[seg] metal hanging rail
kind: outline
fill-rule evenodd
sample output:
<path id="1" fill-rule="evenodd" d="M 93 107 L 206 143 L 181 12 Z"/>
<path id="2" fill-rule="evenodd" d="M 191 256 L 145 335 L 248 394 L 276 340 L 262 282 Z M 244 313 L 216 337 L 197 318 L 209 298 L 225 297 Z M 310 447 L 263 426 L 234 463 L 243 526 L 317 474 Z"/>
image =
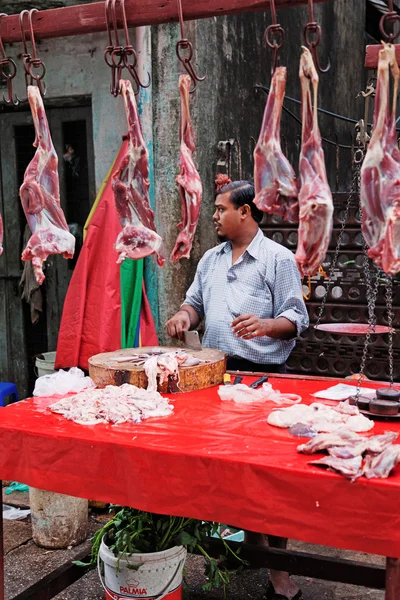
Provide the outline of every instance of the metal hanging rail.
<path id="1" fill-rule="evenodd" d="M 86 4 L 38 11 L 34 16 L 35 37 L 39 39 L 54 38 L 106 31 L 106 26 L 103 1 L 91 4 Z M 196 0 L 182 0 L 184 20 L 192 20 L 246 12 L 265 11 L 266 7 L 266 0 Z M 155 25 L 178 21 L 178 13 L 175 0 L 126 0 L 126 14 L 128 26 L 136 26 Z M 4 43 L 20 42 L 20 32 L 18 15 L 10 15 L 1 19 L 0 26 L 0 35 Z M 293 7 L 306 4 L 308 0 L 275 0 L 278 8 Z M 325 2 L 329 0 L 313 0 L 317 2 Z"/>

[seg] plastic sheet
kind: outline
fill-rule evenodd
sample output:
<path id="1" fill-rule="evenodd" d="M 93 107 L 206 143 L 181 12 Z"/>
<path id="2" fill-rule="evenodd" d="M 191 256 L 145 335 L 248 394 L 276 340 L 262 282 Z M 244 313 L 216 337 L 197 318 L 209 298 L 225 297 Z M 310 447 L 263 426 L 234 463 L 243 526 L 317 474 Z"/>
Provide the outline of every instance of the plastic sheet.
<path id="1" fill-rule="evenodd" d="M 387 480 L 361 480 L 351 483 L 340 475 L 308 465 L 315 458 L 299 454 L 296 449 L 302 438 L 291 436 L 286 430 L 268 426 L 266 419 L 271 409 L 270 405 L 240 405 L 230 402 L 221 402 L 215 388 L 170 396 L 176 410 L 168 417 L 148 420 L 140 424 L 81 426 L 47 411 L 46 407 L 53 399 L 39 398 L 12 404 L 0 411 L 0 478 L 23 481 L 31 486 L 56 492 L 117 503 L 155 512 L 217 521 L 241 528 L 315 543 L 396 557 L 400 557 L 400 533 L 398 507 L 400 492 L 400 468 Z M 269 380 L 280 392 L 300 394 L 307 403 L 315 400 L 310 394 L 327 387 L 327 380 L 298 379 L 271 376 Z M 373 434 L 400 430 L 398 422 L 376 422 Z M 383 387 L 369 382 L 370 387 Z M 244 377 L 245 384 L 253 380 Z M 331 384 L 340 383 L 332 378 Z"/>

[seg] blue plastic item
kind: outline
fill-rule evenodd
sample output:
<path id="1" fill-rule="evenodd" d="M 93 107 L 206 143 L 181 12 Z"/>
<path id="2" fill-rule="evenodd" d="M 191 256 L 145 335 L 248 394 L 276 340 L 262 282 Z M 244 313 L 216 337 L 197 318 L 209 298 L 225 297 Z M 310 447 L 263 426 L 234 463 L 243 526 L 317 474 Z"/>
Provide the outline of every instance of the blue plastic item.
<path id="1" fill-rule="evenodd" d="M 7 397 L 11 396 L 10 402 L 12 403 L 18 401 L 18 394 L 16 385 L 14 383 L 6 382 L 0 382 L 0 406 L 5 407 L 5 401 Z"/>
<path id="2" fill-rule="evenodd" d="M 29 488 L 26 484 L 22 484 L 17 482 L 12 482 L 5 490 L 5 494 L 9 495 L 10 494 L 14 492 L 20 491 L 21 492 L 28 492 Z"/>

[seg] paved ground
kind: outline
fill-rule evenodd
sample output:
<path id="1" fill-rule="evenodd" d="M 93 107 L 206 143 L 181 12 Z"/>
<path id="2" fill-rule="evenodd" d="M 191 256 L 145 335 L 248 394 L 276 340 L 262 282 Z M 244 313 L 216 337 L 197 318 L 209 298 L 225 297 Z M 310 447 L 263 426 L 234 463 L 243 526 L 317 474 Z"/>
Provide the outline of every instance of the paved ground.
<path id="1" fill-rule="evenodd" d="M 22 521 L 5 521 L 6 577 L 6 600 L 10 600 L 17 594 L 55 568 L 74 558 L 82 550 L 91 548 L 89 540 L 75 549 L 50 551 L 36 547 L 31 538 L 31 527 L 29 519 Z M 384 592 L 364 588 L 297 577 L 296 579 L 304 593 L 305 600 L 384 600 Z M 228 594 L 229 600 L 261 600 L 268 580 L 268 573 L 266 569 L 244 571 L 232 578 Z M 203 572 L 203 562 L 201 557 L 190 556 L 187 561 L 184 594 L 185 600 L 223 600 L 223 591 L 203 592 L 201 588 L 206 581 Z M 96 572 L 90 572 L 57 596 L 55 600 L 104 600 L 105 596 Z M 293 542 L 291 546 L 298 550 L 363 561 L 384 564 L 382 557 L 375 557 Z M 9 504 L 27 506 L 28 500 L 27 495 L 16 493 L 3 499 Z M 92 530 L 100 526 L 105 516 L 93 512 L 89 523 Z"/>

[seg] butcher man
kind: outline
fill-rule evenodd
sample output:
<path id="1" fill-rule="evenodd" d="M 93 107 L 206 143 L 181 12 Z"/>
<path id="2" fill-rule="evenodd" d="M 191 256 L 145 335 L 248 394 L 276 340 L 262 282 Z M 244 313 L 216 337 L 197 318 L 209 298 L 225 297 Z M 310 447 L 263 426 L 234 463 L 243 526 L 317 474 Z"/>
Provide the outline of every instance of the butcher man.
<path id="1" fill-rule="evenodd" d="M 258 226 L 264 214 L 252 203 L 255 195 L 253 185 L 247 181 L 235 181 L 222 186 L 216 193 L 213 221 L 220 244 L 206 252 L 199 262 L 195 277 L 178 312 L 165 325 L 168 335 L 180 338 L 183 331 L 195 329 L 204 317 L 205 327 L 203 346 L 220 349 L 228 355 L 227 370 L 234 370 L 286 373 L 285 363 L 295 344 L 295 338 L 308 327 L 309 321 L 303 298 L 300 275 L 292 252 L 264 235 Z M 286 572 L 271 571 L 271 579 L 267 592 L 267 600 L 301 600 L 302 594 Z M 246 538 L 247 543 L 264 544 L 264 538 L 260 534 L 248 532 Z M 269 535 L 269 545 L 282 548 L 286 546 L 286 540 Z"/>

